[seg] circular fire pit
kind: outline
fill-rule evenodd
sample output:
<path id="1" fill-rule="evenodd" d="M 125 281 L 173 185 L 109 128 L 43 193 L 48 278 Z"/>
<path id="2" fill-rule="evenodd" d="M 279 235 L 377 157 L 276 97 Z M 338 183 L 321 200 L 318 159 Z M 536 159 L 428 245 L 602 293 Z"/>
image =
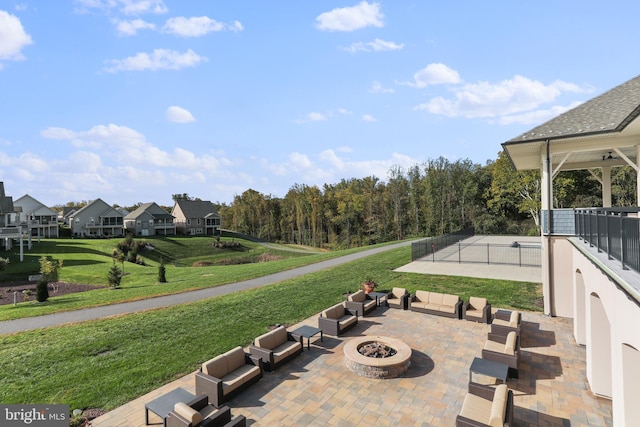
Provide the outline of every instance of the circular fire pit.
<path id="1" fill-rule="evenodd" d="M 346 367 L 351 371 L 359 375 L 370 378 L 382 379 L 399 377 L 407 371 L 411 362 L 411 348 L 405 343 L 399 340 L 393 338 L 381 336 L 366 336 L 352 339 L 344 345 L 344 362 Z"/>

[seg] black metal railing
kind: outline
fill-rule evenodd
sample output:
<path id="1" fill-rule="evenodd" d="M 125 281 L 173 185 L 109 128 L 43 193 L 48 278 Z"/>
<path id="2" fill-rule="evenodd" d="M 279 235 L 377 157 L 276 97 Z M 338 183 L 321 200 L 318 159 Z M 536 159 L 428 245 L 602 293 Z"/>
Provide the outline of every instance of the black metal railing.
<path id="1" fill-rule="evenodd" d="M 607 253 L 608 258 L 618 260 L 621 264 L 623 269 L 631 269 L 640 273 L 640 219 L 638 215 L 640 208 L 584 208 L 575 210 L 576 236 L 601 252 Z"/>
<path id="2" fill-rule="evenodd" d="M 459 242 L 433 254 L 432 257 L 433 262 L 447 262 L 466 263 L 489 264 L 514 265 L 522 267 L 537 267 L 541 266 L 541 244 L 529 243 L 515 241 L 510 244 L 488 243 L 467 243 Z"/>
<path id="3" fill-rule="evenodd" d="M 425 239 L 412 243 L 412 261 L 427 256 L 475 235 L 475 228 L 472 227 L 435 237 Z"/>

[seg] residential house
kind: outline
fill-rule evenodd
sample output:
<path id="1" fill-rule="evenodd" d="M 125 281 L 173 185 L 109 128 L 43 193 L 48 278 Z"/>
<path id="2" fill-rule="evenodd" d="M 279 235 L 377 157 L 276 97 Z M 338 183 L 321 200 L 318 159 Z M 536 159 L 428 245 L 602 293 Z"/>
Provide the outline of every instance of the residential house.
<path id="1" fill-rule="evenodd" d="M 54 211 L 32 197 L 28 195 L 25 195 L 14 201 L 14 206 L 21 208 L 22 212 L 18 214 L 20 216 L 16 220 L 27 227 L 33 237 L 55 238 L 59 237 L 58 214 Z"/>
<path id="2" fill-rule="evenodd" d="M 612 168 L 628 165 L 635 170 L 640 183 L 640 75 L 562 114 L 503 144 L 504 149 L 517 170 L 541 170 L 541 208 L 544 310 L 546 314 L 573 319 L 575 345 L 585 346 L 587 367 L 586 380 L 594 395 L 612 399 L 613 426 L 640 426 L 640 304 L 640 184 L 638 188 L 636 207 L 612 207 Z M 576 209 L 554 209 L 553 181 L 562 170 L 589 170 L 602 186 L 602 207 Z"/>
<path id="3" fill-rule="evenodd" d="M 124 217 L 124 223 L 126 230 L 136 236 L 172 235 L 176 235 L 176 226 L 173 215 L 168 212 L 155 203 L 153 202 L 144 204 Z"/>
<path id="4" fill-rule="evenodd" d="M 175 218 L 176 226 L 178 233 L 189 235 L 218 235 L 221 226 L 220 217 L 214 205 L 209 201 L 202 201 L 183 200 L 176 201 L 172 209 L 171 213 Z"/>
<path id="5" fill-rule="evenodd" d="M 0 249 L 9 250 L 13 248 L 14 240 L 18 240 L 19 242 L 20 261 L 24 260 L 23 245 L 24 231 L 20 223 L 15 221 L 22 208 L 14 206 L 13 199 L 11 196 L 6 196 L 4 188 L 4 183 L 0 181 Z M 29 249 L 31 244 L 29 240 Z"/>
<path id="6" fill-rule="evenodd" d="M 124 236 L 124 215 L 117 209 L 110 206 L 101 199 L 97 199 L 75 212 L 70 218 L 70 225 L 72 237 L 103 237 Z"/>

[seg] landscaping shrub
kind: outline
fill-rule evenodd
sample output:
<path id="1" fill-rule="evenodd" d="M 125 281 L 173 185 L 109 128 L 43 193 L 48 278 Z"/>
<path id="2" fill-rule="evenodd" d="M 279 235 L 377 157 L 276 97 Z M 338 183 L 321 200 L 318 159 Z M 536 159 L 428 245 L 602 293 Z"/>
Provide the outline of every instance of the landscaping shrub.
<path id="1" fill-rule="evenodd" d="M 43 302 L 47 301 L 49 297 L 48 286 L 48 281 L 46 280 L 40 280 L 37 282 L 36 289 L 36 300 L 39 302 Z"/>
<path id="2" fill-rule="evenodd" d="M 166 268 L 164 264 L 164 261 L 162 261 L 158 267 L 158 282 L 162 283 L 166 283 Z"/>
<path id="3" fill-rule="evenodd" d="M 0 257 L 0 271 L 4 270 L 7 266 L 9 263 L 9 258 L 4 258 Z"/>
<path id="4" fill-rule="evenodd" d="M 115 263 L 114 261 L 114 263 L 109 270 L 107 279 L 108 279 L 109 286 L 115 289 L 119 288 L 120 286 L 121 281 L 122 277 L 122 273 Z"/>

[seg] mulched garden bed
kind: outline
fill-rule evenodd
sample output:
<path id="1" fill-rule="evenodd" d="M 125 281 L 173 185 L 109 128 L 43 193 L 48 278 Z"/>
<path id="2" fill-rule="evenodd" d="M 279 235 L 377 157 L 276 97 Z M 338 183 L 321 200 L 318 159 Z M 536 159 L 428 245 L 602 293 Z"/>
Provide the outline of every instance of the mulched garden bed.
<path id="1" fill-rule="evenodd" d="M 26 301 L 35 301 L 36 287 L 36 283 L 28 281 L 17 281 L 13 282 L 8 282 L 0 283 L 0 305 L 14 304 L 14 292 L 16 292 L 16 299 L 18 303 Z M 49 283 L 49 294 L 50 298 L 69 294 L 87 291 L 100 288 L 100 286 L 62 282 Z M 24 290 L 31 290 L 31 296 L 27 299 Z"/>

